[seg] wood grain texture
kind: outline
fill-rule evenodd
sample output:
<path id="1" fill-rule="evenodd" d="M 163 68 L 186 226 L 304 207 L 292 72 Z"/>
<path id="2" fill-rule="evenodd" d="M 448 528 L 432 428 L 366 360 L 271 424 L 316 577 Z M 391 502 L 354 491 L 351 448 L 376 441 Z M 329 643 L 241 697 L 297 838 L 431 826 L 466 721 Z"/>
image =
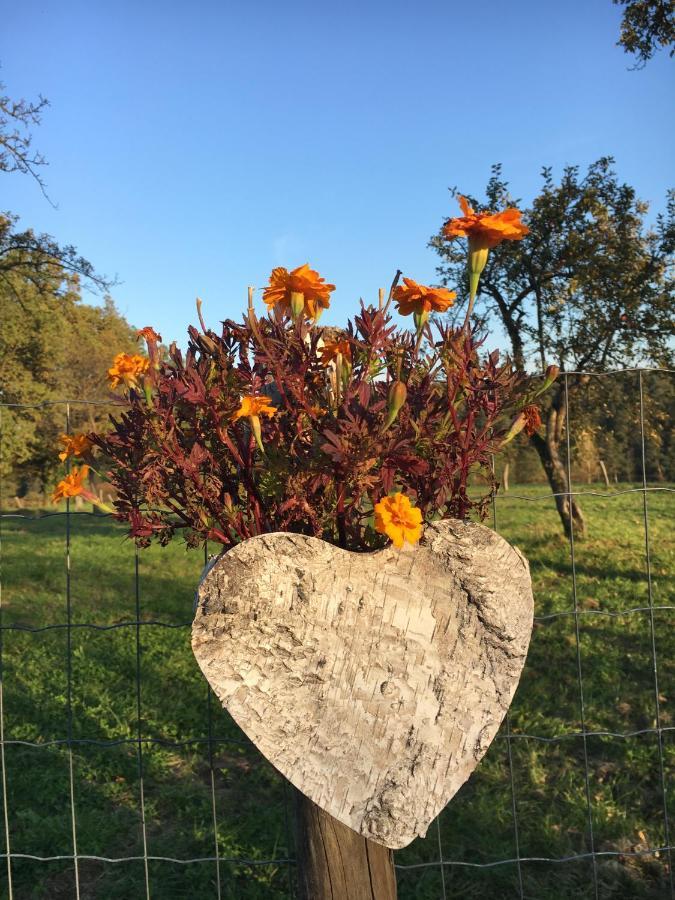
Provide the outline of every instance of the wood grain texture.
<path id="1" fill-rule="evenodd" d="M 217 558 L 202 577 L 191 641 L 198 663 L 219 698 L 257 747 L 288 780 L 322 809 L 364 837 L 397 850 L 425 833 L 430 823 L 474 770 L 496 733 L 514 694 L 527 652 L 532 625 L 533 603 L 528 563 L 516 549 L 483 525 L 447 520 L 427 527 L 421 544 L 366 553 L 350 553 L 315 538 L 285 533 L 266 534 L 250 539 Z"/>
<path id="2" fill-rule="evenodd" d="M 328 814 L 296 789 L 297 856 L 300 893 L 303 900 L 396 900 L 397 892 L 396 877 L 392 851 L 376 842 L 368 840 Z"/>

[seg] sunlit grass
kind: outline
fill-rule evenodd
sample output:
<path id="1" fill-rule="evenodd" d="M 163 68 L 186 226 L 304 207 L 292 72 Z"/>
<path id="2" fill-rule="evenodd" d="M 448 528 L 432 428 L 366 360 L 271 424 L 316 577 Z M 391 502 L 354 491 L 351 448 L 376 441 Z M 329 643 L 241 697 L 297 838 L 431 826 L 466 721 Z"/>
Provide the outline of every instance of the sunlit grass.
<path id="1" fill-rule="evenodd" d="M 511 751 L 520 856 L 561 857 L 588 853 L 591 846 L 584 759 L 577 649 L 577 626 L 586 731 L 647 732 L 633 737 L 598 736 L 586 739 L 594 849 L 629 854 L 664 844 L 659 746 L 655 733 L 654 661 L 649 612 L 629 610 L 649 605 L 642 493 L 582 498 L 590 534 L 575 543 L 576 619 L 570 548 L 543 487 L 516 487 L 496 503 L 496 528 L 529 556 L 535 591 L 537 621 L 527 663 L 511 713 Z M 73 747 L 78 853 L 106 857 L 141 856 L 136 627 L 136 592 L 134 547 L 107 518 L 70 515 L 70 598 L 73 624 L 94 623 L 101 629 L 74 628 L 71 633 L 71 720 L 68 724 L 67 629 L 50 627 L 67 621 L 65 517 L 6 519 L 3 523 L 3 672 L 6 739 L 42 743 L 72 737 L 81 741 L 117 741 L 112 747 L 80 742 Z M 143 745 L 144 793 L 149 854 L 186 859 L 215 856 L 208 734 L 212 733 L 217 829 L 222 895 L 229 898 L 287 897 L 290 873 L 283 863 L 255 865 L 256 861 L 284 859 L 293 852 L 286 823 L 284 784 L 208 694 L 189 647 L 189 620 L 204 555 L 176 544 L 139 553 L 139 618 L 166 623 L 141 627 L 141 732 L 154 742 Z M 52 743 L 40 748 L 10 743 L 6 749 L 11 852 L 50 856 L 72 853 L 67 746 Z M 440 817 L 441 840 L 445 859 L 487 863 L 516 857 L 509 748 L 503 728 L 480 767 Z M 597 871 L 602 898 L 658 898 L 666 894 L 666 859 L 649 856 L 601 856 Z M 654 492 L 648 495 L 652 600 L 656 607 L 673 605 L 672 493 Z M 559 899 L 594 897 L 592 863 L 582 860 L 558 864 L 522 863 L 526 897 Z M 485 869 L 445 866 L 446 896 L 459 898 L 518 897 L 517 865 L 509 863 Z M 151 894 L 160 898 L 215 897 L 216 863 L 176 864 L 158 861 L 150 865 Z M 144 896 L 143 864 L 84 861 L 79 865 L 84 897 L 117 898 Z M 72 863 L 13 860 L 13 873 L 17 897 L 73 897 Z M 661 725 L 672 727 L 675 686 L 673 611 L 654 611 Z M 442 896 L 440 867 L 399 870 L 400 897 L 433 900 Z M 436 825 L 427 836 L 396 856 L 402 866 L 439 859 Z M 675 820 L 675 732 L 662 735 L 669 810 Z"/>

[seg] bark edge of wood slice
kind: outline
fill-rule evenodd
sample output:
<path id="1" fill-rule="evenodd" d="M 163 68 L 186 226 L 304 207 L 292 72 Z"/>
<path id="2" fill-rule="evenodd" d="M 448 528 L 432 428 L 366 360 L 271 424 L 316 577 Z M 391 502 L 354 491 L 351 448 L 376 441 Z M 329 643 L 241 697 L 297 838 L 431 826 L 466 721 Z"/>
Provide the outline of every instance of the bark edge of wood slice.
<path id="1" fill-rule="evenodd" d="M 299 790 L 335 818 L 368 839 L 398 850 L 420 836 L 471 774 L 493 740 L 508 709 L 524 665 L 532 629 L 533 600 L 528 563 L 521 553 L 484 525 L 446 520 L 427 526 L 420 545 L 365 553 L 348 552 L 314 537 L 276 532 L 251 538 L 211 561 L 199 582 L 191 645 L 202 671 L 224 706 L 265 757 Z"/>

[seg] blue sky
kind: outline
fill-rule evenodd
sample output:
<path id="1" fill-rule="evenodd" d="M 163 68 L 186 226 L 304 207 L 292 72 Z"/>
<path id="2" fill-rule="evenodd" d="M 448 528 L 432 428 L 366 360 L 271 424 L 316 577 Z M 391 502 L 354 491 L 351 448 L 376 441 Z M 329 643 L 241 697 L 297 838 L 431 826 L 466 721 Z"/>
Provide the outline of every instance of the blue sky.
<path id="1" fill-rule="evenodd" d="M 208 323 L 241 313 L 248 283 L 263 287 L 272 266 L 309 263 L 338 286 L 325 323 L 344 323 L 360 296 L 374 300 L 397 268 L 423 282 L 433 282 L 437 256 L 426 246 L 429 237 L 455 209 L 446 189 L 452 185 L 480 195 L 493 162 L 501 161 L 515 196 L 527 202 L 537 192 L 542 165 L 586 164 L 604 154 L 616 156 L 618 171 L 657 212 L 673 182 L 673 95 L 675 62 L 662 53 L 640 71 L 628 71 L 632 61 L 616 45 L 621 11 L 608 0 L 445 2 L 238 2 L 62 2 L 58 4 L 13 4 L 4 11 L 0 44 L 1 76 L 11 97 L 45 95 L 52 101 L 34 142 L 51 163 L 44 173 L 57 210 L 50 207 L 30 178 L 3 176 L 0 207 L 20 214 L 23 223 L 75 245 L 102 272 L 120 277 L 113 297 L 132 324 L 156 326 L 166 340 L 183 343 L 186 325 L 195 319 L 194 297 L 201 295 Z"/>

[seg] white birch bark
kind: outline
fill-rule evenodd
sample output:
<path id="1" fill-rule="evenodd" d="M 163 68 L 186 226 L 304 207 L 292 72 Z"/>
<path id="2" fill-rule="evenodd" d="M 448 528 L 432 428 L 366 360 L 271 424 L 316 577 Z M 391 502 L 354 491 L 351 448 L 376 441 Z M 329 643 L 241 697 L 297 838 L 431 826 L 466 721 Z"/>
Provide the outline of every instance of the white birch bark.
<path id="1" fill-rule="evenodd" d="M 526 656 L 532 626 L 533 602 L 528 564 L 519 552 L 487 527 L 451 520 L 429 525 L 419 546 L 365 553 L 348 552 L 314 538 L 286 533 L 267 534 L 248 540 L 218 558 L 206 572 L 200 585 L 192 638 L 195 657 L 214 690 L 243 730 L 277 769 L 317 805 L 362 836 L 394 849 L 406 846 L 427 827 L 474 770 L 495 735 L 514 695 Z"/>

